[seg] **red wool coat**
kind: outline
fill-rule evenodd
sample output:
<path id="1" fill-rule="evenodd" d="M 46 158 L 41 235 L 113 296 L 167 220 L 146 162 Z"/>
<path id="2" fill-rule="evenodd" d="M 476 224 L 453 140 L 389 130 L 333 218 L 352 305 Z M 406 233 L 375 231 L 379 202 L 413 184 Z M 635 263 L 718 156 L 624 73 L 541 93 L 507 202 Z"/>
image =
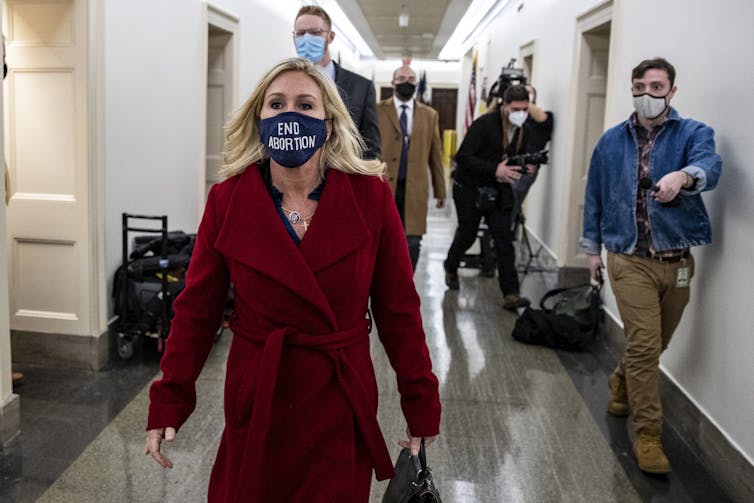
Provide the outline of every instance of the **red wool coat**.
<path id="1" fill-rule="evenodd" d="M 431 436 L 439 433 L 440 408 L 437 379 L 432 373 L 402 225 L 388 184 L 377 178 L 330 170 L 319 204 L 307 233 L 297 247 L 281 222 L 257 166 L 251 166 L 243 173 L 211 188 L 187 276 L 186 288 L 175 301 L 175 316 L 161 365 L 163 378 L 152 385 L 147 429 L 181 426 L 196 407 L 195 382 L 212 347 L 214 334 L 220 322 L 230 280 L 234 283 L 235 315 L 231 325 L 234 334 L 227 363 L 225 390 L 225 428 L 210 480 L 209 502 L 367 502 L 373 468 L 379 480 L 393 476 L 392 461 L 376 420 L 377 387 L 369 349 L 367 310 L 371 298 L 371 310 L 381 341 L 396 372 L 402 409 L 414 436 Z"/>

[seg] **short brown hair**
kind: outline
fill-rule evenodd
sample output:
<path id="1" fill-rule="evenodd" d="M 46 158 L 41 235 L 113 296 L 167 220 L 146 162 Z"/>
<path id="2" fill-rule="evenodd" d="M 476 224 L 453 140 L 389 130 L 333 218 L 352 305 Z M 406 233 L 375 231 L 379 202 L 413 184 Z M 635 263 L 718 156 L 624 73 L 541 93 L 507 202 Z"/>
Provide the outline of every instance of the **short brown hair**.
<path id="1" fill-rule="evenodd" d="M 503 97 L 503 101 L 505 104 L 509 104 L 514 101 L 529 101 L 529 95 L 528 91 L 524 85 L 517 85 L 510 85 L 504 92 Z"/>
<path id="2" fill-rule="evenodd" d="M 314 15 L 322 18 L 325 22 L 327 29 L 330 30 L 332 26 L 331 19 L 325 10 L 318 6 L 314 5 L 307 5 L 301 7 L 298 12 L 296 16 L 296 20 L 303 15 Z"/>
<path id="3" fill-rule="evenodd" d="M 642 78 L 647 71 L 651 69 L 655 69 L 664 70 L 667 74 L 671 87 L 673 86 L 676 74 L 673 65 L 665 59 L 660 57 L 658 57 L 651 59 L 647 59 L 643 61 L 632 70 L 631 79 L 637 79 Z"/>

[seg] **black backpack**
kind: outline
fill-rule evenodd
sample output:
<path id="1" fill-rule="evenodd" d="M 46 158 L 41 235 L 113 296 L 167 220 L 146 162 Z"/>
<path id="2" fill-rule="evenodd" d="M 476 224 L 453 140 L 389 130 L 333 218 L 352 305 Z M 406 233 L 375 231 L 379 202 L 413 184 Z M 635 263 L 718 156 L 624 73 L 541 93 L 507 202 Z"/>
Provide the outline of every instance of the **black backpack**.
<path id="1" fill-rule="evenodd" d="M 540 301 L 540 310 L 527 307 L 517 320 L 512 333 L 513 338 L 527 344 L 543 345 L 552 348 L 573 350 L 582 348 L 594 340 L 598 335 L 602 317 L 601 282 L 594 285 L 587 284 L 566 288 L 559 288 L 547 292 Z"/>

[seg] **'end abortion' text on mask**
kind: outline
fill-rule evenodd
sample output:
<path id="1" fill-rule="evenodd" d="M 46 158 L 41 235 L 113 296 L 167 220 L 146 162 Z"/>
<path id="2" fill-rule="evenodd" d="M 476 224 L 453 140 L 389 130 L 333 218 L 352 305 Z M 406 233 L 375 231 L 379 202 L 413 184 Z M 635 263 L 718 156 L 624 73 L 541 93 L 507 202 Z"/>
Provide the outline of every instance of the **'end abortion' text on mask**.
<path id="1" fill-rule="evenodd" d="M 266 146 L 270 149 L 275 150 L 291 151 L 311 148 L 316 145 L 316 135 L 300 136 L 300 128 L 298 122 L 277 123 L 277 136 L 270 136 Z M 290 135 L 296 135 L 291 137 Z"/>
<path id="2" fill-rule="evenodd" d="M 260 139 L 273 160 L 283 166 L 292 168 L 300 166 L 307 162 L 324 143 L 327 136 L 327 132 L 325 120 L 294 112 L 286 112 L 260 121 Z"/>

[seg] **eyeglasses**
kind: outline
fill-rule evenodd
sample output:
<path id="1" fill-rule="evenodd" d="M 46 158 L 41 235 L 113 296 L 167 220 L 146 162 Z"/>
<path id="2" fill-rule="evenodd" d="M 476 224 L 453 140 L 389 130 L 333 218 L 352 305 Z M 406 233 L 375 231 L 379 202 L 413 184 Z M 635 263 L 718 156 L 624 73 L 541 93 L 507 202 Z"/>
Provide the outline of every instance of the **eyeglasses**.
<path id="1" fill-rule="evenodd" d="M 307 34 L 320 37 L 324 37 L 330 30 L 325 29 L 321 28 L 312 28 L 308 29 L 302 30 L 297 30 L 293 31 L 294 38 L 299 38 Z"/>
<path id="2" fill-rule="evenodd" d="M 412 77 L 399 76 L 394 79 L 396 83 L 406 83 L 404 82 L 416 83 L 416 78 L 412 76 Z"/>

